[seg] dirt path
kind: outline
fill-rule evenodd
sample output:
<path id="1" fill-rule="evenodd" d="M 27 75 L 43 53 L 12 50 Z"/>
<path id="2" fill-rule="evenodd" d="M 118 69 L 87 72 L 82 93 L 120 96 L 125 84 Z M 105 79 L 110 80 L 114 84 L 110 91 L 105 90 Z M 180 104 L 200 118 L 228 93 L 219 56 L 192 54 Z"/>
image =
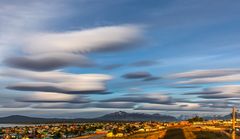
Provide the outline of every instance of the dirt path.
<path id="1" fill-rule="evenodd" d="M 183 129 L 182 127 L 184 135 L 186 139 L 196 139 L 197 138 L 195 134 L 191 131 L 194 131 L 192 129 L 188 127 L 184 127 Z"/>
<path id="2" fill-rule="evenodd" d="M 100 139 L 106 135 L 104 134 L 95 134 L 93 135 L 84 136 L 73 138 L 74 139 Z"/>
<path id="3" fill-rule="evenodd" d="M 182 129 L 180 128 L 171 128 L 173 129 L 168 129 L 166 133 L 166 134 L 163 139 L 185 139 L 185 137 Z"/>

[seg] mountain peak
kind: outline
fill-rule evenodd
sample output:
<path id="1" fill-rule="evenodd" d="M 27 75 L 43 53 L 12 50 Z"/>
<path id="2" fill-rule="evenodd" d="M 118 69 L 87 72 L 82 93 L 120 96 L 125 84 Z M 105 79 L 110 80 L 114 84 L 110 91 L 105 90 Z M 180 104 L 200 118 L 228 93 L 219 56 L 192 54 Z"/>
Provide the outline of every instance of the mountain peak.
<path id="1" fill-rule="evenodd" d="M 117 111 L 119 112 L 115 112 L 115 114 L 124 115 L 122 114 L 127 114 L 127 112 L 121 111 Z"/>
<path id="2" fill-rule="evenodd" d="M 123 111 L 120 111 L 116 112 L 104 115 L 104 116 L 97 118 L 101 120 L 112 121 L 176 121 L 177 119 L 175 117 L 166 115 L 155 114 L 151 115 L 152 114 L 138 113 L 128 113 Z"/>

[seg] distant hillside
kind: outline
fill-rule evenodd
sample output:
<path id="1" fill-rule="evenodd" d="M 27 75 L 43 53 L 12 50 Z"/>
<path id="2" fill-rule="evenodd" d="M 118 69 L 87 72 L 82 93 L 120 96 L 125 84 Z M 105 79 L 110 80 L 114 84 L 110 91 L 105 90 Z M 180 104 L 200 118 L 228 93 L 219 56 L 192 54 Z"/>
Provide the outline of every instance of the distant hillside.
<path id="1" fill-rule="evenodd" d="M 177 121 L 177 119 L 175 117 L 171 116 L 156 114 L 151 114 L 153 115 L 141 113 L 129 113 L 121 111 L 113 113 L 110 114 L 107 114 L 101 117 L 97 118 L 98 120 L 107 121 L 161 121 L 165 122 L 172 121 Z"/>
<path id="2" fill-rule="evenodd" d="M 44 123 L 56 123 L 73 122 L 84 122 L 89 120 L 87 119 L 69 119 L 53 118 L 40 118 L 32 117 L 17 115 L 11 115 L 13 116 L 4 117 L 0 118 L 0 123 L 13 123 L 24 124 L 22 123 L 26 124 L 29 123 L 33 124 Z"/>
<path id="3" fill-rule="evenodd" d="M 29 124 L 48 123 L 64 123 L 69 122 L 67 123 L 82 122 L 91 122 L 110 121 L 160 121 L 164 122 L 173 121 L 177 121 L 177 119 L 175 117 L 171 116 L 156 114 L 152 114 L 136 113 L 129 113 L 121 111 L 113 113 L 112 113 L 96 118 L 88 119 L 80 118 L 72 119 L 54 118 L 41 118 L 24 116 L 18 115 L 14 115 L 6 117 L 1 117 L 0 119 L 0 123 L 4 123 L 25 124 Z"/>
<path id="4" fill-rule="evenodd" d="M 232 118 L 232 114 L 230 114 L 232 113 L 228 114 L 224 116 L 218 116 L 220 115 L 214 116 L 207 116 L 203 117 L 204 119 L 209 120 L 217 119 L 220 120 L 228 120 Z M 236 113 L 236 117 L 239 118 L 240 118 L 240 113 Z"/>

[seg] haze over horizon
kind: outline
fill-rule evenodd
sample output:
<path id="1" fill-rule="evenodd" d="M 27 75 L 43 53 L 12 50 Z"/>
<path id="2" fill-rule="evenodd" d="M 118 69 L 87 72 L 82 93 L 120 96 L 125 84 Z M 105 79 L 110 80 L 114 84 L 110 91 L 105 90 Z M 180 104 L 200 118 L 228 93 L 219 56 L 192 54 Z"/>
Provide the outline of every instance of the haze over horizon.
<path id="1" fill-rule="evenodd" d="M 209 1 L 205 0 L 198 1 L 194 0 L 187 0 L 183 1 L 177 0 L 124 0 L 118 1 L 106 0 L 102 1 L 94 0 L 55 0 L 49 1 L 45 0 L 37 1 L 26 0 L 18 1 L 0 0 L 0 113 L 0 117 L 11 115 L 22 115 L 40 117 L 78 118 L 90 118 L 118 111 L 149 113 L 158 113 L 177 116 L 182 115 L 219 115 L 230 114 L 231 107 L 240 105 L 240 50 L 240 28 L 239 24 L 240 18 L 240 1 L 216 0 Z"/>

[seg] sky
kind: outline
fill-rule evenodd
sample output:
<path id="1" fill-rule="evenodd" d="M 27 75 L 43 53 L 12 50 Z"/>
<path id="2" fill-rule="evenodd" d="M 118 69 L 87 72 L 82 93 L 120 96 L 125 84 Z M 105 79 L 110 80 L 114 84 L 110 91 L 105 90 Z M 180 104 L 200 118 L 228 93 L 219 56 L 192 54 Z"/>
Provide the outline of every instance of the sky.
<path id="1" fill-rule="evenodd" d="M 240 1 L 232 0 L 124 0 L 115 1 L 111 0 L 43 0 L 39 1 L 25 0 L 0 0 L 0 108 L 0 116 L 17 115 L 44 117 L 87 118 L 97 117 L 109 113 L 119 111 L 147 113 L 151 114 L 156 113 L 175 116 L 184 115 L 222 115 L 230 113 L 232 106 L 239 107 L 240 93 L 240 28 L 239 24 L 240 20 Z"/>

